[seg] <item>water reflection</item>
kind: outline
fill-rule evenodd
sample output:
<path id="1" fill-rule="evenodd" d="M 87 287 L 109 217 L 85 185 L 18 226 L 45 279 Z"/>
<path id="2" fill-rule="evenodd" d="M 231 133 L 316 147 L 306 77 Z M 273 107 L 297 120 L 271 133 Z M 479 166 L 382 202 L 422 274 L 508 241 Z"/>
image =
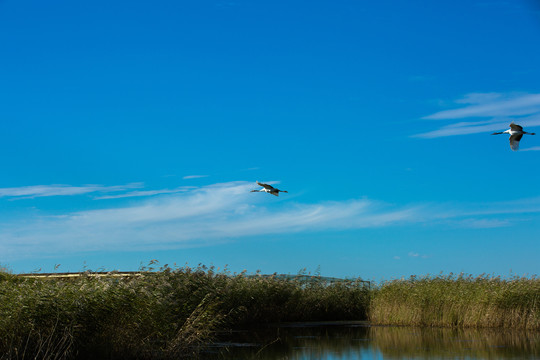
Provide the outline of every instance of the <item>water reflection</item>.
<path id="1" fill-rule="evenodd" d="M 433 360 L 437 359 L 540 359 L 540 332 L 532 332 L 501 330 L 451 329 L 371 326 L 366 323 L 305 323 L 232 333 L 221 343 L 217 343 L 212 358 L 229 359 L 323 359 L 331 360 L 344 359 L 382 359 L 386 360 L 397 359 Z"/>
<path id="2" fill-rule="evenodd" d="M 486 329 L 480 330 L 471 329 L 459 330 L 454 329 L 371 327 L 370 333 L 375 345 L 384 355 L 384 359 L 401 359 L 403 354 L 414 358 L 425 359 L 461 359 L 465 358 L 476 359 L 538 359 L 540 355 L 540 332 L 530 332 Z"/>

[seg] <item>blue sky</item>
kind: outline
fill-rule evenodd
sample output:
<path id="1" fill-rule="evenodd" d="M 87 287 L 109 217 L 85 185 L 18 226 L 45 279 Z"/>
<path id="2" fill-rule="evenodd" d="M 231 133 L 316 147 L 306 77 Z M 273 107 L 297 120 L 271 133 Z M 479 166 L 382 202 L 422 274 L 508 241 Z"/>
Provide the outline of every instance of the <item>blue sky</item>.
<path id="1" fill-rule="evenodd" d="M 538 274 L 540 246 L 540 137 L 524 136 L 518 152 L 510 151 L 507 135 L 489 136 L 491 132 L 505 130 L 512 120 L 540 134 L 540 6 L 534 1 L 328 1 L 210 1 L 52 1 L 2 0 L 0 12 L 0 264 L 14 272 L 49 271 L 78 271 L 84 269 L 133 270 L 155 258 L 162 264 L 228 266 L 231 271 L 295 273 L 304 268 L 323 275 L 377 279 L 441 272 Z M 253 192 L 256 180 L 272 183 L 289 192 L 278 197 Z"/>

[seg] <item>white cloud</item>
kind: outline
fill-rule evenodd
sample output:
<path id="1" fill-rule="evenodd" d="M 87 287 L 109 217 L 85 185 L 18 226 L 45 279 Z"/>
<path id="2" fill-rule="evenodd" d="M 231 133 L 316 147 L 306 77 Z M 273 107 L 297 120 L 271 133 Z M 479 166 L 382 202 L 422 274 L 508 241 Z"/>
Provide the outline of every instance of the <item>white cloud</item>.
<path id="1" fill-rule="evenodd" d="M 522 149 L 519 151 L 540 151 L 540 146 L 537 146 L 533 147 Z"/>
<path id="2" fill-rule="evenodd" d="M 470 219 L 466 219 L 458 221 L 456 225 L 460 227 L 469 228 L 485 229 L 490 228 L 498 228 L 512 225 L 510 221 L 505 219 L 491 219 L 485 218 L 481 219 L 471 218 Z"/>
<path id="3" fill-rule="evenodd" d="M 431 115 L 424 117 L 424 119 L 442 120 L 455 120 L 467 118 L 489 118 L 485 120 L 471 121 L 463 121 L 455 122 L 427 132 L 413 135 L 413 137 L 428 138 L 433 138 L 480 133 L 488 133 L 502 130 L 507 128 L 510 122 L 515 121 L 526 128 L 540 125 L 540 94 L 517 94 L 481 93 L 473 93 L 467 95 L 462 99 L 456 101 L 457 104 L 462 104 L 466 105 L 456 109 L 441 111 Z"/>
<path id="4" fill-rule="evenodd" d="M 77 186 L 63 185 L 42 185 L 8 188 L 0 188 L 0 197 L 23 198 L 47 197 L 50 196 L 69 196 L 78 195 L 96 192 L 108 193 L 109 192 L 118 192 L 136 188 L 140 188 L 144 185 L 141 183 L 131 183 L 126 185 L 114 186 L 92 185 Z"/>
<path id="5" fill-rule="evenodd" d="M 265 194 L 249 192 L 254 187 L 252 182 L 239 181 L 212 185 L 151 198 L 137 199 L 135 205 L 113 208 L 68 213 L 58 216 L 43 216 L 0 223 L 0 253 L 4 260 L 15 257 L 87 251 L 165 249 L 192 246 L 204 246 L 246 237 L 273 234 L 289 234 L 303 232 L 336 231 L 404 225 L 418 223 L 436 226 L 447 223 L 453 226 L 480 227 L 507 226 L 513 214 L 527 213 L 540 213 L 540 197 L 514 201 L 485 204 L 457 204 L 396 206 L 382 202 L 365 199 L 353 199 L 346 201 L 328 201 L 316 203 L 299 203 L 285 197 L 278 198 Z"/>
<path id="6" fill-rule="evenodd" d="M 412 252 L 412 251 L 408 253 L 408 255 L 409 257 L 418 258 L 426 259 L 430 257 L 429 255 L 421 254 L 420 254 L 416 252 Z"/>
<path id="7" fill-rule="evenodd" d="M 502 201 L 489 203 L 473 204 L 474 203 L 466 204 L 462 204 L 464 210 L 460 211 L 461 215 L 470 218 L 482 216 L 508 214 L 517 214 L 540 213 L 540 197 L 536 196 L 532 196 L 528 198 L 519 199 L 508 201 Z"/>
<path id="8" fill-rule="evenodd" d="M 431 115 L 424 117 L 424 119 L 456 119 L 472 117 L 489 117 L 512 116 L 519 116 L 535 114 L 540 112 L 540 94 L 527 94 L 515 95 L 513 94 L 507 95 L 496 93 L 474 93 L 466 95 L 463 99 L 455 101 L 460 104 L 466 104 L 467 106 L 456 109 L 441 111 Z"/>
<path id="9" fill-rule="evenodd" d="M 178 187 L 180 188 L 172 189 L 153 190 L 139 191 L 134 191 L 122 194 L 114 195 L 106 195 L 93 198 L 97 200 L 104 199 L 114 199 L 132 197 L 138 197 L 158 195 L 165 194 L 169 194 L 188 191 L 189 189 L 193 189 L 195 187 Z"/>
<path id="10" fill-rule="evenodd" d="M 208 186 L 182 193 L 170 194 L 157 198 L 144 199 L 134 206 L 69 213 L 64 215 L 26 219 L 20 223 L 0 224 L 0 243 L 4 248 L 4 254 L 66 252 L 75 251 L 136 249 L 177 247 L 227 241 L 232 238 L 270 234 L 291 233 L 306 231 L 339 230 L 375 227 L 418 221 L 420 217 L 416 207 L 393 208 L 385 204 L 364 199 L 357 199 L 341 202 L 325 202 L 313 204 L 288 203 L 285 198 L 277 198 L 263 194 L 249 192 L 253 187 L 252 182 L 231 182 Z"/>
<path id="11" fill-rule="evenodd" d="M 427 138 L 434 138 L 450 136 L 471 134 L 478 133 L 482 133 L 493 132 L 499 129 L 506 128 L 511 121 L 505 120 L 506 121 L 488 122 L 490 123 L 482 122 L 461 122 L 444 126 L 436 130 L 431 131 L 414 135 L 414 137 Z"/>
<path id="12" fill-rule="evenodd" d="M 201 178 L 208 177 L 208 175 L 187 175 L 189 176 L 185 176 L 181 179 L 192 179 Z"/>
<path id="13" fill-rule="evenodd" d="M 515 121 L 511 119 L 493 119 L 492 121 L 470 122 L 462 122 L 451 124 L 429 132 L 413 135 L 413 137 L 428 138 L 434 138 L 450 136 L 474 134 L 477 133 L 490 133 L 496 131 L 501 131 L 507 129 L 510 122 Z M 525 127 L 526 131 L 528 127 L 539 126 L 540 124 L 540 115 L 536 115 L 531 117 L 521 118 L 520 117 L 519 124 Z"/>

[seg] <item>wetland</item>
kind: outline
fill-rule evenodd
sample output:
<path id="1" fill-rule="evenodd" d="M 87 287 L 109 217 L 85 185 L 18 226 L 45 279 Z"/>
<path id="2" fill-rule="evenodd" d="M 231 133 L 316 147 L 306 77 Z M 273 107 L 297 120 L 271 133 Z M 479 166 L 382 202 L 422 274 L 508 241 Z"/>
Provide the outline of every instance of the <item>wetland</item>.
<path id="1" fill-rule="evenodd" d="M 362 358 L 366 352 L 375 359 L 387 359 L 407 353 L 410 358 L 424 359 L 428 356 L 460 356 L 472 359 L 510 352 L 521 358 L 538 358 L 538 332 L 540 328 L 540 280 L 535 277 L 518 277 L 504 278 L 482 275 L 476 277 L 460 274 L 414 277 L 377 283 L 356 279 L 334 279 L 306 274 L 288 275 L 234 274 L 200 266 L 179 268 L 143 269 L 139 272 L 124 275 L 113 272 L 109 274 L 83 273 L 73 277 L 60 276 L 40 277 L 0 273 L 0 360 L 33 358 L 49 359 L 172 359 L 201 357 L 232 354 L 238 358 L 261 356 L 292 358 Z M 338 357 L 337 353 L 345 353 L 349 357 Z"/>
<path id="2" fill-rule="evenodd" d="M 421 360 L 460 359 L 520 360 L 540 358 L 540 332 L 536 331 L 501 329 L 471 329 L 397 326 L 378 326 L 365 322 L 314 322 L 310 323 L 296 323 L 239 331 L 230 334 L 229 342 L 216 343 L 209 358 L 229 360 L 236 359 L 259 359 L 263 360 L 288 359 L 304 359 L 349 360 L 372 359 L 383 360 L 412 359 Z"/>

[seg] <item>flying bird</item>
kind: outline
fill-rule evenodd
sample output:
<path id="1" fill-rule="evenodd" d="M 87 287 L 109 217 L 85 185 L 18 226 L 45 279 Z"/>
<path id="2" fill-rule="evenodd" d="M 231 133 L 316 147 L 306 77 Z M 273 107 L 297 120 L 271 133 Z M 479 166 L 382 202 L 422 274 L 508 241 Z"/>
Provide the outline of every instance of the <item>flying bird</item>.
<path id="1" fill-rule="evenodd" d="M 275 188 L 272 186 L 267 184 L 261 183 L 257 181 L 257 183 L 258 185 L 263 187 L 263 189 L 257 190 L 251 190 L 251 192 L 264 192 L 277 196 L 279 196 L 279 192 L 289 193 L 286 191 L 280 190 Z"/>
<path id="2" fill-rule="evenodd" d="M 503 132 L 497 132 L 490 134 L 492 135 L 503 134 L 510 134 L 509 143 L 510 141 L 510 146 L 513 151 L 517 151 L 519 148 L 519 142 L 523 136 L 524 134 L 535 135 L 535 133 L 531 133 L 523 131 L 523 127 L 513 122 L 509 125 L 510 129 Z"/>

